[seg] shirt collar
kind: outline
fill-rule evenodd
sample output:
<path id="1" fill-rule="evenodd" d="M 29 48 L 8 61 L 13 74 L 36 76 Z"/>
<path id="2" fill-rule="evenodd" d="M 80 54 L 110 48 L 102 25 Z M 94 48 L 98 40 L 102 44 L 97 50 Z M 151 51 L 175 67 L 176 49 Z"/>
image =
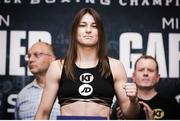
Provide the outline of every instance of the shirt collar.
<path id="1" fill-rule="evenodd" d="M 36 79 L 35 79 L 30 83 L 29 88 L 33 87 L 41 89 L 43 88 L 39 85 L 38 84 Z"/>

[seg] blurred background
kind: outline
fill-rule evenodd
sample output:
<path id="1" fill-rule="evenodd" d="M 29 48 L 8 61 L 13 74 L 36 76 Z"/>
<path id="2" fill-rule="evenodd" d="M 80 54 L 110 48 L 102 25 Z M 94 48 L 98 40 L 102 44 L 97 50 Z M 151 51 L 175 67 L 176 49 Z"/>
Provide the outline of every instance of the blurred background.
<path id="1" fill-rule="evenodd" d="M 97 10 L 103 18 L 104 24 L 109 50 L 109 56 L 116 58 L 122 61 L 126 70 L 129 80 L 131 80 L 132 72 L 134 68 L 134 63 L 139 56 L 143 54 L 149 54 L 155 57 L 159 63 L 161 79 L 157 87 L 158 92 L 164 96 L 174 98 L 179 102 L 180 100 L 180 12 L 180 4 L 178 1 L 162 0 L 148 0 L 141 0 L 137 1 L 133 0 L 77 0 L 73 1 L 69 0 L 8 0 L 10 1 L 0 0 L 0 119 L 14 119 L 14 107 L 17 95 L 22 88 L 33 80 L 33 78 L 27 67 L 27 62 L 25 58 L 29 47 L 40 39 L 47 42 L 52 43 L 56 51 L 56 54 L 58 58 L 64 57 L 69 43 L 71 24 L 75 14 L 78 10 L 84 7 L 91 7 Z"/>

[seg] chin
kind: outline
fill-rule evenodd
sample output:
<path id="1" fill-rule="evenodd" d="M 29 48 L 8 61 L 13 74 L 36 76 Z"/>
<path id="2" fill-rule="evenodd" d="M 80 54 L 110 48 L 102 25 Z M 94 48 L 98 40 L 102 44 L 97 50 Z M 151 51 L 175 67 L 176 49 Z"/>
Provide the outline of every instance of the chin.
<path id="1" fill-rule="evenodd" d="M 30 70 L 32 74 L 34 74 L 39 73 L 35 70 Z"/>
<path id="2" fill-rule="evenodd" d="M 141 84 L 140 87 L 151 87 L 151 85 L 149 84 Z"/>

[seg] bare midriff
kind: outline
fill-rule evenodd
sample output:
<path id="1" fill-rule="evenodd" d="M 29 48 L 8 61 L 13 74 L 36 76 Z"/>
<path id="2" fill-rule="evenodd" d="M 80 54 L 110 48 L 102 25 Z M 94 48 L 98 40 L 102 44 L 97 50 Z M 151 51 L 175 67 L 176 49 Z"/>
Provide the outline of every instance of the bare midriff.
<path id="1" fill-rule="evenodd" d="M 109 119 L 110 111 L 110 107 L 104 106 L 104 105 L 93 102 L 86 102 L 76 101 L 76 102 L 62 106 L 61 109 L 61 115 L 68 116 L 92 116 L 107 117 L 105 118 Z"/>

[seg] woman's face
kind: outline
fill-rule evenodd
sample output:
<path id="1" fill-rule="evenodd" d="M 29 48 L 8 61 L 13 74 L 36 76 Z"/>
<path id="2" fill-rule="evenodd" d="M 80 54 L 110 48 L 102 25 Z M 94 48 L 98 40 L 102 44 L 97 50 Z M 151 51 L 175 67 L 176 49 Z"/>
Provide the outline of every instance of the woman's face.
<path id="1" fill-rule="evenodd" d="M 86 13 L 81 19 L 77 29 L 77 41 L 79 45 L 82 45 L 88 47 L 96 46 L 98 41 L 98 31 L 97 26 L 94 19 L 92 15 L 88 13 Z"/>

